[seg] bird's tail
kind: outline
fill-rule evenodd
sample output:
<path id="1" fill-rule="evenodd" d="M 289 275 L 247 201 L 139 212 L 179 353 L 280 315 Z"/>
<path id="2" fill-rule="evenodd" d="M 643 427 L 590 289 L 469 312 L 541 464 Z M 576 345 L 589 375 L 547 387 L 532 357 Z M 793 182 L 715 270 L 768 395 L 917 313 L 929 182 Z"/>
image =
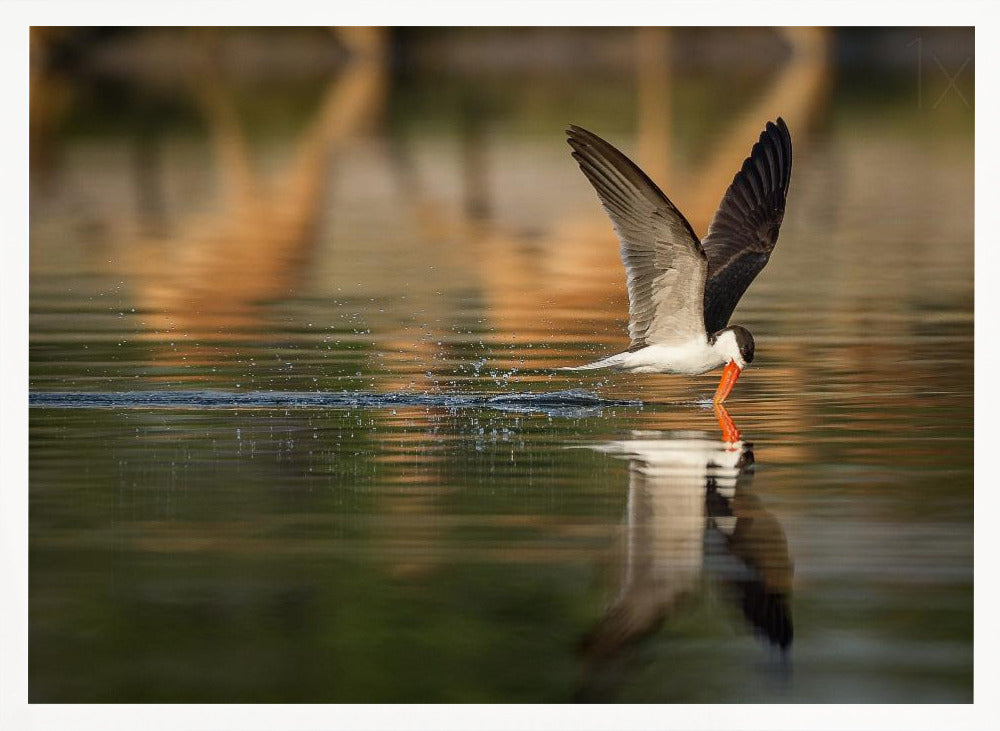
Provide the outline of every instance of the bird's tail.
<path id="1" fill-rule="evenodd" d="M 557 368 L 554 370 L 567 371 L 580 371 L 595 370 L 609 368 L 616 369 L 620 367 L 625 354 L 617 354 L 591 363 L 578 366 L 564 367 Z"/>

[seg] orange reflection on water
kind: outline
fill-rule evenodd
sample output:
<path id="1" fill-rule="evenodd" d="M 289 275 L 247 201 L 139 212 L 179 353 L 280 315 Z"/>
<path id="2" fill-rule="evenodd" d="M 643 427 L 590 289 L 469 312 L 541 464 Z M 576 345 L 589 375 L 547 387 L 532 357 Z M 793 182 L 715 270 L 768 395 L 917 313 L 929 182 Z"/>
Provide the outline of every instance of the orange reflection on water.
<path id="1" fill-rule="evenodd" d="M 148 311 L 146 339 L 154 340 L 188 338 L 180 349 L 155 350 L 157 363 L 184 359 L 189 365 L 219 362 L 232 352 L 209 343 L 255 333 L 264 327 L 259 304 L 285 298 L 294 293 L 306 273 L 316 242 L 317 230 L 325 215 L 324 194 L 336 168 L 335 153 L 351 143 L 353 136 L 373 122 L 383 102 L 386 68 L 384 31 L 376 28 L 348 28 L 335 31 L 350 50 L 350 57 L 342 71 L 329 82 L 316 111 L 298 136 L 283 168 L 270 174 L 258 173 L 229 92 L 212 62 L 197 85 L 197 96 L 209 126 L 222 195 L 211 213 L 180 222 L 177 234 L 166 239 L 135 242 L 128 265 L 140 307 Z"/>

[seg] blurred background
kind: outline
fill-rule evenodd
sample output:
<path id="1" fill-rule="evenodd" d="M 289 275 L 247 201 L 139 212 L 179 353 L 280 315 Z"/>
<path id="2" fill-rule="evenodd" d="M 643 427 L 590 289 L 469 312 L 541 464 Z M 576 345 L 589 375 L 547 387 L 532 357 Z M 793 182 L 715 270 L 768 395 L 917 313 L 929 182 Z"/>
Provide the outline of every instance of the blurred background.
<path id="1" fill-rule="evenodd" d="M 31 693 L 33 701 L 414 700 L 969 701 L 972 694 L 972 461 L 974 30 L 965 28 L 33 28 L 30 35 L 30 387 L 33 393 L 108 392 L 115 408 L 31 409 Z M 776 253 L 734 314 L 757 338 L 757 359 L 728 402 L 757 459 L 752 498 L 727 496 L 677 524 L 677 500 L 649 498 L 682 488 L 701 501 L 718 481 L 712 450 L 685 451 L 684 482 L 633 477 L 675 459 L 674 446 L 611 448 L 634 430 L 697 430 L 717 440 L 716 417 L 698 404 L 718 378 L 567 376 L 550 370 L 625 349 L 627 302 L 615 234 L 563 141 L 569 123 L 589 128 L 633 156 L 701 233 L 764 124 L 780 114 L 792 132 L 795 160 L 788 206 Z M 548 392 L 570 388 L 643 404 L 573 414 L 410 405 L 321 410 L 279 408 L 262 393 L 320 391 L 435 394 Z M 769 579 L 751 586 L 795 621 L 795 643 L 746 607 L 749 588 L 733 604 L 697 569 L 674 575 L 721 517 L 769 526 L 751 563 Z M 670 597 L 651 600 L 626 629 L 603 613 L 627 592 L 636 550 L 673 571 Z M 128 393 L 247 391 L 259 406 L 233 410 L 137 408 Z M 629 489 L 651 504 L 645 519 L 624 509 Z M 674 517 L 653 531 L 644 522 L 659 510 Z M 685 549 L 669 542 L 675 525 L 684 525 Z"/>
<path id="2" fill-rule="evenodd" d="M 746 301 L 758 303 L 778 280 L 786 298 L 797 285 L 814 297 L 809 308 L 836 310 L 843 316 L 950 296 L 971 307 L 973 116 L 972 32 L 964 29 L 324 29 L 36 28 L 32 36 L 31 123 L 31 252 L 33 333 L 41 337 L 53 323 L 43 303 L 76 297 L 70 312 L 52 312 L 56 328 L 91 330 L 95 317 L 114 316 L 108 346 L 134 361 L 127 374 L 201 383 L 309 386 L 308 364 L 289 375 L 269 363 L 241 370 L 234 351 L 209 342 L 276 335 L 289 345 L 340 344 L 322 360 L 322 382 L 432 388 L 468 361 L 466 327 L 486 334 L 490 365 L 510 370 L 529 356 L 538 367 L 588 357 L 578 340 L 612 349 L 624 343 L 625 294 L 613 232 L 567 152 L 562 131 L 570 122 L 591 128 L 632 153 L 702 233 L 730 180 L 766 120 L 782 114 L 794 132 L 797 170 L 784 235 L 797 241 L 770 264 L 785 271 L 823 269 L 823 279 L 763 277 Z M 876 292 L 856 273 L 876 266 L 893 272 Z M 96 293 L 83 283 L 67 292 L 66 276 L 101 282 Z M 45 362 L 36 362 L 32 386 L 44 388 Z M 365 360 L 367 379 L 354 383 L 358 356 Z M 523 350 L 532 342 L 551 346 L 542 356 Z"/>

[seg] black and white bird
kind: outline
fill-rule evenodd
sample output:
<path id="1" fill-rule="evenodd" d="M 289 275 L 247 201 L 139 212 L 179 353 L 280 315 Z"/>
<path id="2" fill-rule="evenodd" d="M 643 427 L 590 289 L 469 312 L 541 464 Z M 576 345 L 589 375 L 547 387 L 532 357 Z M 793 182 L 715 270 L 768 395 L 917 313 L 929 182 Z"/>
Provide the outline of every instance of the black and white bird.
<path id="1" fill-rule="evenodd" d="M 744 327 L 728 324 L 734 309 L 751 282 L 765 266 L 776 243 L 783 217 L 792 164 L 791 137 L 781 117 L 767 125 L 727 190 L 704 238 L 700 241 L 687 220 L 660 189 L 636 164 L 604 139 L 575 125 L 567 129 L 568 141 L 583 173 L 593 186 L 620 239 L 620 251 L 627 275 L 630 346 L 627 351 L 570 370 L 610 369 L 638 373 L 698 374 L 726 366 L 713 400 L 719 404 L 727 398 L 741 372 L 754 358 L 754 338 Z"/>

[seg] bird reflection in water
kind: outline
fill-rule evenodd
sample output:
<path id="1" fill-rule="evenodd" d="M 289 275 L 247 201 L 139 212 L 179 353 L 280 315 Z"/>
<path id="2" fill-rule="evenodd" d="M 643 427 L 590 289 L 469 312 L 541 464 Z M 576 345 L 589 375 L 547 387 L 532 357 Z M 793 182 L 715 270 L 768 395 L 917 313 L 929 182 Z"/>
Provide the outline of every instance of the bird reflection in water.
<path id="1" fill-rule="evenodd" d="M 793 637 L 789 598 L 793 568 L 783 528 L 750 489 L 754 468 L 753 445 L 739 440 L 739 432 L 721 404 L 715 411 L 724 432 L 722 441 L 699 432 L 632 432 L 628 438 L 596 444 L 592 449 L 629 460 L 629 481 L 618 597 L 584 638 L 581 646 L 589 670 L 593 673 L 634 642 L 655 632 L 666 620 L 683 612 L 685 602 L 704 586 L 717 587 L 764 643 L 779 649 L 784 657 Z"/>

